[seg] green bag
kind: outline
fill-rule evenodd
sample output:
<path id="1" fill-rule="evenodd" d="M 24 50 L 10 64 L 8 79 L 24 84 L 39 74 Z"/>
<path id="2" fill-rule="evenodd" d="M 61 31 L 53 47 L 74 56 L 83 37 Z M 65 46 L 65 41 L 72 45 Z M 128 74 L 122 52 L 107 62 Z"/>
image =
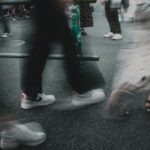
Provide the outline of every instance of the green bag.
<path id="1" fill-rule="evenodd" d="M 74 38 L 75 42 L 74 40 L 74 43 L 76 47 L 79 51 L 79 53 L 82 47 L 81 31 L 80 26 L 80 15 L 79 6 L 77 5 L 73 5 L 71 11 L 71 28 Z"/>

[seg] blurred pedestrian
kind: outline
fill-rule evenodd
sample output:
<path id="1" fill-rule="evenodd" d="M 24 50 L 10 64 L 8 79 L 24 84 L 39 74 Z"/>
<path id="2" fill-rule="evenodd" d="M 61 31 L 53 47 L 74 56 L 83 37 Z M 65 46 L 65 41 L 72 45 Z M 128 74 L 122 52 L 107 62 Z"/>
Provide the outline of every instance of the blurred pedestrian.
<path id="1" fill-rule="evenodd" d="M 140 1 L 138 0 L 139 1 L 135 0 L 130 0 L 129 3 L 129 7 L 126 14 L 125 13 L 126 19 L 126 21 L 130 22 L 134 22 L 135 20 L 135 16 L 136 6 L 136 2 Z"/>
<path id="2" fill-rule="evenodd" d="M 0 5 L 0 11 L 1 23 L 3 27 L 3 32 L 2 37 L 5 38 L 9 37 L 11 34 L 10 30 L 9 21 L 7 18 L 7 12 L 9 7 L 10 9 L 10 6 L 4 5 Z"/>
<path id="3" fill-rule="evenodd" d="M 55 102 L 55 96 L 43 94 L 42 83 L 42 76 L 44 68 L 45 67 L 47 58 L 51 51 L 50 45 L 52 45 L 54 41 L 60 43 L 61 43 L 64 52 L 66 56 L 66 65 L 68 81 L 72 87 L 72 89 L 78 93 L 80 93 L 81 80 L 80 71 L 80 63 L 77 57 L 78 53 L 74 43 L 74 39 L 72 35 L 71 31 L 69 27 L 67 18 L 64 12 L 64 7 L 66 2 L 71 0 L 45 0 L 44 2 L 40 0 L 34 1 L 35 5 L 35 15 L 36 19 L 35 23 L 36 33 L 35 47 L 31 50 L 29 61 L 28 59 L 27 69 L 25 75 L 21 104 L 21 108 L 26 109 L 30 109 L 34 107 L 52 104 Z M 73 100 L 77 101 L 84 101 L 84 104 L 88 104 L 97 103 L 104 100 L 104 91 L 101 89 L 95 89 L 88 91 L 85 96 L 82 92 L 82 96 L 76 95 Z"/>
<path id="4" fill-rule="evenodd" d="M 119 21 L 122 22 L 126 22 L 128 18 L 127 19 L 127 15 L 126 17 L 129 6 L 129 0 L 121 0 L 121 6 L 119 10 L 118 11 L 119 17 Z"/>

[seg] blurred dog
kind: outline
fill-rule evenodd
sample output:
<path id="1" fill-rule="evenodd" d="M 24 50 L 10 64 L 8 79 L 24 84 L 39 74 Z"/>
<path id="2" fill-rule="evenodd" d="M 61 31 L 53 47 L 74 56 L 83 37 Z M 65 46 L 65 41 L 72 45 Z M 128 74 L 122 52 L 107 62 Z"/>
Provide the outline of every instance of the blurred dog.
<path id="1" fill-rule="evenodd" d="M 149 40 L 150 32 L 150 1 L 148 0 L 142 0 L 144 1 L 139 1 L 136 6 L 135 17 L 136 22 L 135 25 L 136 26 L 133 37 L 133 41 L 135 37 L 138 45 L 133 48 L 129 49 L 122 49 L 119 54 L 118 57 L 120 64 L 119 62 L 118 70 L 115 76 L 114 82 L 112 88 L 113 89 L 109 98 L 105 106 L 104 112 L 106 118 L 107 116 L 123 118 L 125 117 L 130 113 L 125 109 L 127 109 L 125 105 L 123 105 L 124 101 L 128 101 L 127 100 L 124 96 L 128 95 L 132 95 L 132 96 L 137 92 L 150 91 L 150 50 L 150 38 Z"/>

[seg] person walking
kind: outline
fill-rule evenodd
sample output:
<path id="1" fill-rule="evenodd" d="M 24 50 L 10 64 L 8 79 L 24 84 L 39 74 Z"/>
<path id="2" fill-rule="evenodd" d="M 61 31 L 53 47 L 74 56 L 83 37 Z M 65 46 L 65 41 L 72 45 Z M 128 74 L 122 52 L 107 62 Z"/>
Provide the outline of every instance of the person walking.
<path id="1" fill-rule="evenodd" d="M 80 63 L 77 57 L 78 53 L 74 43 L 74 39 L 68 24 L 67 18 L 64 12 L 64 3 L 68 2 L 68 0 L 45 0 L 44 2 L 40 0 L 34 1 L 35 9 L 35 19 L 36 17 L 35 24 L 36 31 L 35 42 L 35 47 L 31 50 L 30 55 L 28 62 L 24 80 L 23 81 L 23 91 L 21 101 L 21 108 L 26 109 L 30 109 L 39 106 L 43 106 L 51 104 L 55 102 L 55 95 L 49 95 L 43 94 L 42 83 L 42 76 L 44 68 L 45 67 L 47 58 L 51 51 L 50 46 L 55 41 L 61 43 L 63 49 L 66 56 L 66 67 L 68 80 L 71 86 L 72 86 L 72 90 L 78 93 L 73 99 L 73 101 L 82 101 L 84 106 L 85 105 L 96 103 L 103 101 L 105 97 L 104 91 L 101 89 L 93 89 L 89 91 L 85 94 L 80 92 L 81 80 Z M 79 96 L 80 93 L 83 96 Z"/>

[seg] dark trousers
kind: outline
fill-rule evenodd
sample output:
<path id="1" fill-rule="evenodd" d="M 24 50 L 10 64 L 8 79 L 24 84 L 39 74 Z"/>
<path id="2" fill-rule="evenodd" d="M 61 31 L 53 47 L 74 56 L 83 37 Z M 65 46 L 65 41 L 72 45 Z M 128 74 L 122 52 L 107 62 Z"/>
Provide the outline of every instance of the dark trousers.
<path id="1" fill-rule="evenodd" d="M 121 34 L 121 26 L 119 21 L 118 10 L 116 9 L 111 9 L 110 6 L 110 2 L 109 1 L 105 3 L 105 9 L 106 17 L 108 21 L 110 29 L 110 32 L 115 33 Z"/>
<path id="2" fill-rule="evenodd" d="M 2 6 L 0 6 L 0 15 L 2 18 L 1 17 L 1 22 L 3 27 L 4 33 L 10 33 L 10 30 L 9 23 L 6 17 L 5 16 L 6 11 L 2 9 Z"/>
<path id="3" fill-rule="evenodd" d="M 36 0 L 35 3 L 35 15 L 36 19 L 35 23 L 36 33 L 35 47 L 32 49 L 30 57 L 28 61 L 26 70 L 23 89 L 26 94 L 32 97 L 36 97 L 37 93 L 41 93 L 42 91 L 42 76 L 43 72 L 46 62 L 47 58 L 51 51 L 50 46 L 54 40 L 55 41 L 61 42 L 64 52 L 66 56 L 66 67 L 68 78 L 69 81 L 73 89 L 74 90 L 78 91 L 78 86 L 80 85 L 79 72 L 79 61 L 77 58 L 77 50 L 75 46 L 74 45 L 74 41 L 70 28 L 69 28 L 67 19 L 63 12 L 59 6 L 57 2 L 57 0 L 45 0 L 44 2 L 40 0 Z"/>

